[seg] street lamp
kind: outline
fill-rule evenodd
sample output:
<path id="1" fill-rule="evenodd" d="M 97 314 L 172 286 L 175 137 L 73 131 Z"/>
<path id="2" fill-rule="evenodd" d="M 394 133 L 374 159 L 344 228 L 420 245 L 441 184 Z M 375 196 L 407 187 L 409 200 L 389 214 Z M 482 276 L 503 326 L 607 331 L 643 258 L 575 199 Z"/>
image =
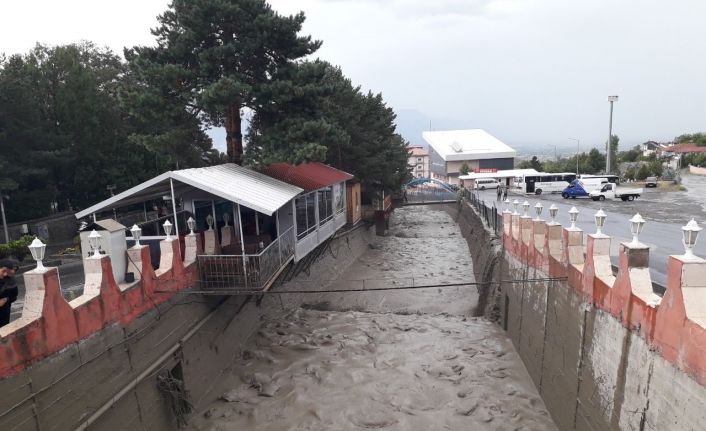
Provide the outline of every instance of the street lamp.
<path id="1" fill-rule="evenodd" d="M 549 211 L 551 219 L 550 224 L 555 225 L 558 223 L 556 222 L 555 219 L 556 216 L 558 211 L 558 207 L 554 204 L 552 204 L 549 209 Z"/>
<path id="2" fill-rule="evenodd" d="M 139 239 L 140 240 L 142 229 L 138 226 L 135 223 L 130 230 L 131 233 L 135 243 L 133 247 L 137 248 L 141 246 Z"/>
<path id="3" fill-rule="evenodd" d="M 529 206 L 530 208 L 530 203 L 526 200 L 525 200 L 522 205 L 523 209 L 523 216 L 521 217 L 525 218 L 529 217 L 528 212 Z"/>
<path id="4" fill-rule="evenodd" d="M 576 138 L 567 138 L 570 140 L 576 141 L 577 143 L 576 162 L 576 174 L 578 178 L 579 172 L 579 156 L 580 140 Z"/>
<path id="5" fill-rule="evenodd" d="M 519 214 L 517 210 L 519 203 L 520 202 L 516 199 L 512 202 L 513 206 L 513 210 L 514 210 L 512 214 L 515 215 L 519 215 Z"/>
<path id="6" fill-rule="evenodd" d="M 190 218 L 186 221 L 187 225 L 190 230 L 190 235 L 194 235 L 194 229 L 196 225 L 196 221 L 192 218 L 194 217 L 188 217 Z"/>
<path id="7" fill-rule="evenodd" d="M 702 229 L 693 218 L 685 225 L 687 226 L 682 227 L 683 235 L 683 241 L 685 249 L 685 253 L 682 257 L 689 259 L 698 259 L 693 253 L 693 249 L 696 243 L 699 233 Z"/>
<path id="8" fill-rule="evenodd" d="M 631 232 L 633 236 L 632 242 L 630 244 L 635 246 L 640 244 L 638 238 L 644 226 L 645 222 L 644 218 L 637 212 L 630 220 Z"/>
<path id="9" fill-rule="evenodd" d="M 42 262 L 44 258 L 46 246 L 43 242 L 36 237 L 28 247 L 34 260 L 37 262 L 36 270 L 41 271 L 46 270 Z"/>
<path id="10" fill-rule="evenodd" d="M 170 235 L 172 230 L 172 225 L 169 220 L 166 220 L 164 224 L 163 225 L 164 230 L 166 235 L 165 240 L 168 241 L 172 239 Z"/>
<path id="11" fill-rule="evenodd" d="M 535 208 L 536 217 L 535 221 L 541 221 L 541 219 L 540 217 L 542 213 L 543 209 L 543 205 L 539 202 L 535 205 L 534 209 Z"/>
<path id="12" fill-rule="evenodd" d="M 99 248 L 101 237 L 100 233 L 99 235 L 96 230 L 92 230 L 88 237 L 89 244 L 93 252 L 92 258 L 100 258 Z"/>
<path id="13" fill-rule="evenodd" d="M 504 202 L 505 206 L 503 213 L 511 213 L 511 211 L 509 210 L 511 202 L 510 202 L 509 198 L 506 198 Z"/>
<path id="14" fill-rule="evenodd" d="M 576 223 L 579 212 L 575 206 L 568 211 L 571 224 L 570 229 L 574 230 L 575 228 L 576 230 Z"/>
<path id="15" fill-rule="evenodd" d="M 609 132 L 607 145 L 606 158 L 606 173 L 609 174 L 611 173 L 611 151 L 612 129 L 613 107 L 613 103 L 618 101 L 618 95 L 614 95 L 612 96 L 608 96 L 608 100 L 610 104 Z"/>
<path id="16" fill-rule="evenodd" d="M 596 228 L 597 228 L 595 236 L 603 236 L 602 228 L 605 224 L 606 218 L 607 218 L 607 214 L 601 209 L 600 209 L 594 214 Z"/>

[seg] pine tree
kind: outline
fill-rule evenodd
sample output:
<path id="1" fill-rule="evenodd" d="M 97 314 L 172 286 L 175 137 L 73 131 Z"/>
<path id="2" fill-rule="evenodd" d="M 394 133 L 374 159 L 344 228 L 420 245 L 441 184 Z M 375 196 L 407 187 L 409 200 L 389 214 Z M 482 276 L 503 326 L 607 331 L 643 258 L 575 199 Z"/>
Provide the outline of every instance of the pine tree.
<path id="1" fill-rule="evenodd" d="M 305 19 L 303 12 L 293 16 L 282 16 L 275 12 L 265 0 L 173 0 L 168 10 L 158 17 L 160 26 L 152 31 L 157 38 L 157 47 L 135 47 L 125 51 L 126 58 L 136 67 L 148 72 L 140 76 L 146 86 L 159 89 L 159 94 L 166 94 L 188 111 L 191 116 L 202 121 L 208 126 L 225 127 L 228 161 L 242 163 L 243 137 L 241 127 L 241 116 L 245 108 L 257 112 L 272 102 L 261 93 L 272 90 L 273 79 L 283 67 L 317 50 L 321 43 L 310 38 L 297 36 Z"/>

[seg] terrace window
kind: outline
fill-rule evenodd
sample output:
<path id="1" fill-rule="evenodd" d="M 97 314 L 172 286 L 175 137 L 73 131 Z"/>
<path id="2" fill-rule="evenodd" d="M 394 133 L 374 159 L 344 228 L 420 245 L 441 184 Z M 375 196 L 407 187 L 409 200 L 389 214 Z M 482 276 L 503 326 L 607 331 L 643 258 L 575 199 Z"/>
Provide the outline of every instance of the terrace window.
<path id="1" fill-rule="evenodd" d="M 306 236 L 316 229 L 315 197 L 314 193 L 309 193 L 309 194 L 296 198 L 295 202 L 296 212 L 297 234 L 297 238 L 300 239 Z"/>

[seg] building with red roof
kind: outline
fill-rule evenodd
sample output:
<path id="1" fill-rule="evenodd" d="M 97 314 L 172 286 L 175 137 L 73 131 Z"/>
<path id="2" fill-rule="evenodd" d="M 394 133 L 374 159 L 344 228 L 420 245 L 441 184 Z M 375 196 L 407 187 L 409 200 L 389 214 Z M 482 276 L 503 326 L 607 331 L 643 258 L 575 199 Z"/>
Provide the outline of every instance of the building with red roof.
<path id="1" fill-rule="evenodd" d="M 296 234 L 295 260 L 298 260 L 310 252 L 345 224 L 347 220 L 347 200 L 351 195 L 346 193 L 346 182 L 353 179 L 353 175 L 321 163 L 308 163 L 297 165 L 285 163 L 274 163 L 262 169 L 262 173 L 283 182 L 305 190 L 292 201 L 292 210 L 294 226 Z M 353 204 L 360 208 L 359 188 Z"/>

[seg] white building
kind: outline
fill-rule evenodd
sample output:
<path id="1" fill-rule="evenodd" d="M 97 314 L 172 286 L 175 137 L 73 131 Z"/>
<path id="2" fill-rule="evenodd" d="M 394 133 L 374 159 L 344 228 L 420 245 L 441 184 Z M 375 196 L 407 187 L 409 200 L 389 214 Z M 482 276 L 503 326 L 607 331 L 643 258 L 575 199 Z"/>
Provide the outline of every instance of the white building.
<path id="1" fill-rule="evenodd" d="M 459 172 L 465 161 L 468 166 L 470 172 L 494 172 L 498 170 L 507 170 L 513 168 L 516 151 L 492 135 L 481 129 L 472 129 L 468 130 L 436 131 L 423 132 L 423 138 L 429 145 L 429 152 L 431 177 L 452 184 L 459 184 Z"/>

